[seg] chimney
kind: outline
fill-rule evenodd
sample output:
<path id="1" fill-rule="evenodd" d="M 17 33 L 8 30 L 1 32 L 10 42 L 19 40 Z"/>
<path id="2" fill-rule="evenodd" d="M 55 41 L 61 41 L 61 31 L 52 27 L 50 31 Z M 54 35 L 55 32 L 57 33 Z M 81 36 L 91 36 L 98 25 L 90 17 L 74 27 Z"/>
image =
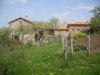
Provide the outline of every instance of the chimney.
<path id="1" fill-rule="evenodd" d="M 25 16 L 25 18 L 28 18 L 28 16 Z"/>

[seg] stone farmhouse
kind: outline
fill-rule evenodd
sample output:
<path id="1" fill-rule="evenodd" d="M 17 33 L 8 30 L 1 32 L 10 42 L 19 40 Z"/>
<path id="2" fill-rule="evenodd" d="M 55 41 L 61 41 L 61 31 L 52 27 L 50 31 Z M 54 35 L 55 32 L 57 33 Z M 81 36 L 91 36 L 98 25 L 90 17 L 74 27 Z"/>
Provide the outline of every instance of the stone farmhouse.
<path id="1" fill-rule="evenodd" d="M 79 22 L 74 22 L 70 24 L 66 25 L 60 24 L 57 25 L 55 30 L 54 31 L 54 35 L 58 37 L 61 35 L 65 36 L 66 34 L 67 36 L 67 31 L 70 31 L 72 35 L 73 34 L 74 34 L 81 31 L 88 31 L 90 29 L 90 25 L 89 22 L 83 21 L 77 21 Z"/>
<path id="2" fill-rule="evenodd" d="M 61 24 L 59 24 L 57 25 L 55 30 L 54 30 L 57 34 L 57 32 L 66 31 L 71 31 L 76 32 L 81 31 L 85 31 L 90 29 L 90 23 L 86 21 L 76 21 L 78 22 L 74 22 L 72 23 L 67 25 Z"/>
<path id="3" fill-rule="evenodd" d="M 47 31 L 51 32 L 52 30 L 52 32 L 56 39 L 57 38 L 61 38 L 61 36 L 68 37 L 69 33 L 68 35 L 68 31 L 72 31 L 73 33 L 79 31 L 89 30 L 90 28 L 90 27 L 89 23 L 84 21 L 85 22 L 81 21 L 83 22 L 78 21 L 80 22 L 75 22 L 67 25 L 61 24 L 56 25 L 56 28 L 55 29 L 51 28 L 50 29 L 46 28 L 47 29 L 43 29 L 41 30 L 40 28 L 39 32 L 37 32 L 33 34 L 35 35 L 31 34 L 27 34 L 27 33 L 23 35 L 22 34 L 18 35 L 14 33 L 11 33 L 11 38 L 15 37 L 14 38 L 16 37 L 14 36 L 18 36 L 19 38 L 17 39 L 24 42 L 24 43 L 31 39 L 32 41 L 33 39 L 31 38 L 35 37 L 36 33 L 38 33 L 39 35 L 37 36 L 41 38 L 39 33 L 40 32 L 43 32 L 42 36 L 44 33 L 45 32 L 49 32 Z M 20 17 L 16 19 L 9 22 L 9 28 L 14 29 L 18 28 L 18 26 L 22 25 L 27 26 L 31 26 L 33 23 L 30 21 L 24 18 Z"/>
<path id="4" fill-rule="evenodd" d="M 75 31 L 85 31 L 90 29 L 90 23 L 86 21 L 78 21 L 70 24 L 68 24 L 67 28 L 68 26 L 68 30 Z"/>
<path id="5" fill-rule="evenodd" d="M 21 25 L 28 26 L 32 25 L 32 22 L 24 18 L 20 17 L 16 19 L 9 22 L 9 28 L 14 29 L 19 28 L 17 27 Z"/>
<path id="6" fill-rule="evenodd" d="M 84 21 L 77 21 L 75 22 L 74 22 L 70 24 L 66 25 L 62 24 L 58 24 L 55 29 L 62 30 L 68 30 L 75 31 L 88 30 L 90 28 L 89 23 L 90 22 Z M 15 29 L 19 26 L 22 25 L 27 26 L 31 26 L 33 23 L 30 21 L 24 18 L 20 17 L 16 19 L 9 22 L 9 26 L 11 29 Z"/>

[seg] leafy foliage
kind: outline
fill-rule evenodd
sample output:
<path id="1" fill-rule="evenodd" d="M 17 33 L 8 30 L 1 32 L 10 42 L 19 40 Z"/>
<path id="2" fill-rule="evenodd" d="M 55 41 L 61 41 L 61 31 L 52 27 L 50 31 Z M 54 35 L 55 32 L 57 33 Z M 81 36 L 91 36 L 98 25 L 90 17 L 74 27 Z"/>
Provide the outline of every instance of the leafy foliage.
<path id="1" fill-rule="evenodd" d="M 34 21 L 33 23 L 33 27 L 36 28 L 45 28 L 50 25 L 49 24 L 48 22 L 42 22 L 44 21 L 38 22 Z"/>
<path id="2" fill-rule="evenodd" d="M 15 33 L 20 33 L 31 32 L 33 28 L 33 26 L 29 25 L 24 26 L 26 25 L 19 25 L 15 31 Z"/>
<path id="3" fill-rule="evenodd" d="M 91 31 L 94 33 L 100 33 L 100 6 L 97 6 L 92 10 L 89 12 L 93 13 L 93 17 L 91 19 L 91 21 L 90 21 L 92 25 L 91 26 Z"/>
<path id="4" fill-rule="evenodd" d="M 48 21 L 47 22 L 41 21 L 40 22 L 34 21 L 33 23 L 33 27 L 36 28 L 55 28 L 53 27 L 57 25 L 59 20 L 56 18 L 54 17 L 52 18 Z"/>
<path id="5" fill-rule="evenodd" d="M 92 33 L 95 33 L 100 34 L 100 25 L 91 25 L 91 29 Z"/>
<path id="6" fill-rule="evenodd" d="M 9 35 L 11 31 L 9 28 L 1 28 L 0 31 L 0 44 L 8 44 L 9 42 Z"/>
<path id="7" fill-rule="evenodd" d="M 50 19 L 50 23 L 53 28 L 55 28 L 59 21 L 56 17 L 54 17 Z"/>
<path id="8" fill-rule="evenodd" d="M 76 39 L 81 39 L 86 37 L 86 34 L 81 32 L 77 32 L 74 36 L 74 39 L 78 40 Z"/>
<path id="9" fill-rule="evenodd" d="M 87 47 L 83 45 L 75 45 L 74 47 L 74 51 L 78 51 L 82 50 L 86 51 L 87 49 Z"/>
<path id="10" fill-rule="evenodd" d="M 92 10 L 89 12 L 93 13 L 93 17 L 91 19 L 91 23 L 96 25 L 100 25 L 100 6 L 97 6 Z"/>

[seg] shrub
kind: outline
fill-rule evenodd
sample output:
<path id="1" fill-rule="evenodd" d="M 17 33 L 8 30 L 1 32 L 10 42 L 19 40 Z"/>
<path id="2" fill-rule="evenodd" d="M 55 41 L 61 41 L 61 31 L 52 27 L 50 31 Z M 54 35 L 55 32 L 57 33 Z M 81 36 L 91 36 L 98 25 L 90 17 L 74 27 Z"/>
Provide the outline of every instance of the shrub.
<path id="1" fill-rule="evenodd" d="M 4 47 L 3 49 L 3 46 L 0 50 L 0 75 L 16 75 L 14 71 L 16 68 L 16 70 L 19 69 L 14 67 L 18 65 L 17 64 L 21 63 L 19 64 L 22 65 L 21 62 L 23 62 L 24 59 L 25 61 L 24 56 L 23 49 L 21 45 L 16 45 L 12 44 L 11 46 L 11 43 L 9 47 Z M 17 72 L 16 71 L 16 73 L 17 73 Z"/>
<path id="2" fill-rule="evenodd" d="M 9 42 L 9 36 L 10 32 L 11 32 L 9 28 L 1 28 L 0 31 L 0 44 L 8 44 Z"/>
<path id="3" fill-rule="evenodd" d="M 32 41 L 33 40 L 28 40 L 26 44 L 28 47 L 32 47 L 33 46 Z"/>
<path id="4" fill-rule="evenodd" d="M 74 47 L 74 51 L 86 50 L 88 48 L 86 46 L 82 45 L 75 45 Z"/>
<path id="5" fill-rule="evenodd" d="M 74 39 L 81 39 L 86 37 L 86 34 L 81 32 L 79 32 L 74 35 Z"/>
<path id="6" fill-rule="evenodd" d="M 100 25 L 91 25 L 91 32 L 93 33 L 100 34 Z"/>

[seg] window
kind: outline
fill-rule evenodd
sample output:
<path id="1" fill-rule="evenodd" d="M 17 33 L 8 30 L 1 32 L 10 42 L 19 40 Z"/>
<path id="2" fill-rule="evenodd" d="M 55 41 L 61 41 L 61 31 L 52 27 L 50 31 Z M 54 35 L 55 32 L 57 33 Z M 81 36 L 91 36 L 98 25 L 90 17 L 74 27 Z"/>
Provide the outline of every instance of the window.
<path id="1" fill-rule="evenodd" d="M 22 21 L 19 21 L 20 26 L 22 23 Z"/>

